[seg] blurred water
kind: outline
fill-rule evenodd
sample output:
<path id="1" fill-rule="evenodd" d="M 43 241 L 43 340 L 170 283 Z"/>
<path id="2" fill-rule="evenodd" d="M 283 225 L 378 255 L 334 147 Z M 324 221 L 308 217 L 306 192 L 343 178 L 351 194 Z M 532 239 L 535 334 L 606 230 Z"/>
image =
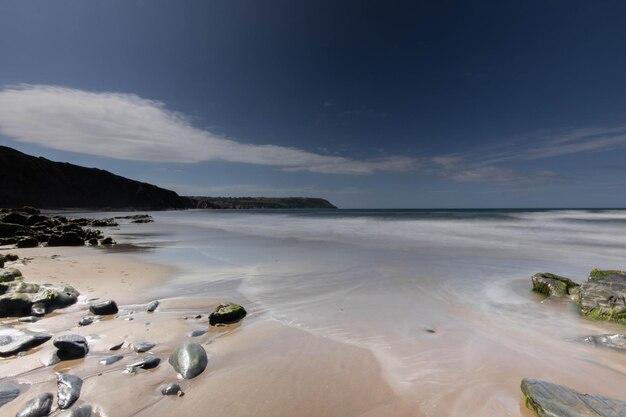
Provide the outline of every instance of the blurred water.
<path id="1" fill-rule="evenodd" d="M 326 337 L 372 350 L 391 386 L 433 416 L 468 415 L 521 415 L 524 403 L 518 387 L 522 377 L 528 376 L 546 379 L 603 395 L 625 399 L 621 386 L 626 380 L 626 355 L 570 341 L 580 336 L 625 330 L 620 326 L 581 319 L 572 303 L 548 301 L 530 291 L 530 275 L 547 270 L 583 281 L 592 268 L 626 269 L 626 210 L 458 210 L 212 211 L 153 212 L 155 223 L 123 226 L 116 238 L 156 248 L 142 257 L 179 266 L 182 272 L 170 284 L 171 292 L 226 297 L 242 294 L 269 318 Z"/>

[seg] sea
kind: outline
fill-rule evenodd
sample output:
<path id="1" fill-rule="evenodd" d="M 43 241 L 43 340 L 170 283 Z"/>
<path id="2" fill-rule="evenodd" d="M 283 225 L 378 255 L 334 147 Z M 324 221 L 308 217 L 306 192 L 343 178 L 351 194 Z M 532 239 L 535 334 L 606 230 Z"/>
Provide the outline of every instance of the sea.
<path id="1" fill-rule="evenodd" d="M 243 302 L 256 320 L 270 320 L 336 341 L 369 350 L 379 363 L 383 377 L 398 394 L 417 404 L 426 416 L 529 416 L 519 385 L 523 377 L 539 378 L 583 391 L 625 400 L 626 354 L 585 343 L 586 336 L 626 331 L 622 325 L 589 320 L 581 317 L 574 302 L 567 300 L 552 300 L 531 291 L 531 275 L 540 272 L 551 272 L 584 282 L 593 268 L 626 270 L 626 210 L 355 210 L 333 210 L 202 210 L 150 212 L 155 223 L 126 225 L 108 232 L 117 240 L 137 247 L 136 255 L 148 261 L 172 265 L 178 272 L 160 289 L 173 297 L 205 295 L 214 298 Z M 99 218 L 120 213 L 87 213 Z"/>

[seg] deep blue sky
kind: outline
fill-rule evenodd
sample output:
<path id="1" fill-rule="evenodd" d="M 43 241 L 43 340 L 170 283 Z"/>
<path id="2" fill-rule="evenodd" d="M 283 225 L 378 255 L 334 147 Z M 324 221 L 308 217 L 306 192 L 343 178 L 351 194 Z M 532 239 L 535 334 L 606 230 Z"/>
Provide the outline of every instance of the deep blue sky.
<path id="1" fill-rule="evenodd" d="M 172 188 L 182 194 L 231 195 L 308 195 L 325 197 L 344 207 L 626 207 L 626 3 L 619 1 L 527 1 L 523 2 L 311 1 L 30 1 L 0 1 L 0 143 L 38 156 L 106 169 L 125 176 Z"/>

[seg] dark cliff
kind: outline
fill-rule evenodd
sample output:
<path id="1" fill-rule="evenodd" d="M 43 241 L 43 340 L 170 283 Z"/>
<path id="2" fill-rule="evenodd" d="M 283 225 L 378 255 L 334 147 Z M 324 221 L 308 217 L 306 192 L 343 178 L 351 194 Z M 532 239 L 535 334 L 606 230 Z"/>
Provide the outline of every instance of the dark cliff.
<path id="1" fill-rule="evenodd" d="M 200 197 L 194 196 L 188 198 L 193 204 L 194 208 L 209 209 L 335 209 L 338 208 L 326 200 L 319 198 L 291 197 L 280 198 L 264 197 Z"/>
<path id="2" fill-rule="evenodd" d="M 13 207 L 27 205 L 43 208 L 127 209 L 176 209 L 193 207 L 189 199 L 178 196 L 175 192 L 149 184 L 125 178 L 100 169 L 82 167 L 67 163 L 54 162 L 41 157 L 34 157 L 4 146 L 0 146 L 0 207 Z"/>

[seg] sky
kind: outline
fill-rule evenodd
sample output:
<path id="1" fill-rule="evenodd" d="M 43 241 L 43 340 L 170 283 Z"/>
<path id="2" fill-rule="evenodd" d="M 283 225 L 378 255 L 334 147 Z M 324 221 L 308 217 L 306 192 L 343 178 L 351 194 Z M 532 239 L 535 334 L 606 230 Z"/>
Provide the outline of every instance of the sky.
<path id="1" fill-rule="evenodd" d="M 429 208 L 626 207 L 626 1 L 456 1 L 134 0 L 52 1 L 0 0 L 0 144 L 37 156 L 102 169 L 177 191 L 180 195 L 243 196 L 309 196 L 326 198 L 342 208 Z"/>

